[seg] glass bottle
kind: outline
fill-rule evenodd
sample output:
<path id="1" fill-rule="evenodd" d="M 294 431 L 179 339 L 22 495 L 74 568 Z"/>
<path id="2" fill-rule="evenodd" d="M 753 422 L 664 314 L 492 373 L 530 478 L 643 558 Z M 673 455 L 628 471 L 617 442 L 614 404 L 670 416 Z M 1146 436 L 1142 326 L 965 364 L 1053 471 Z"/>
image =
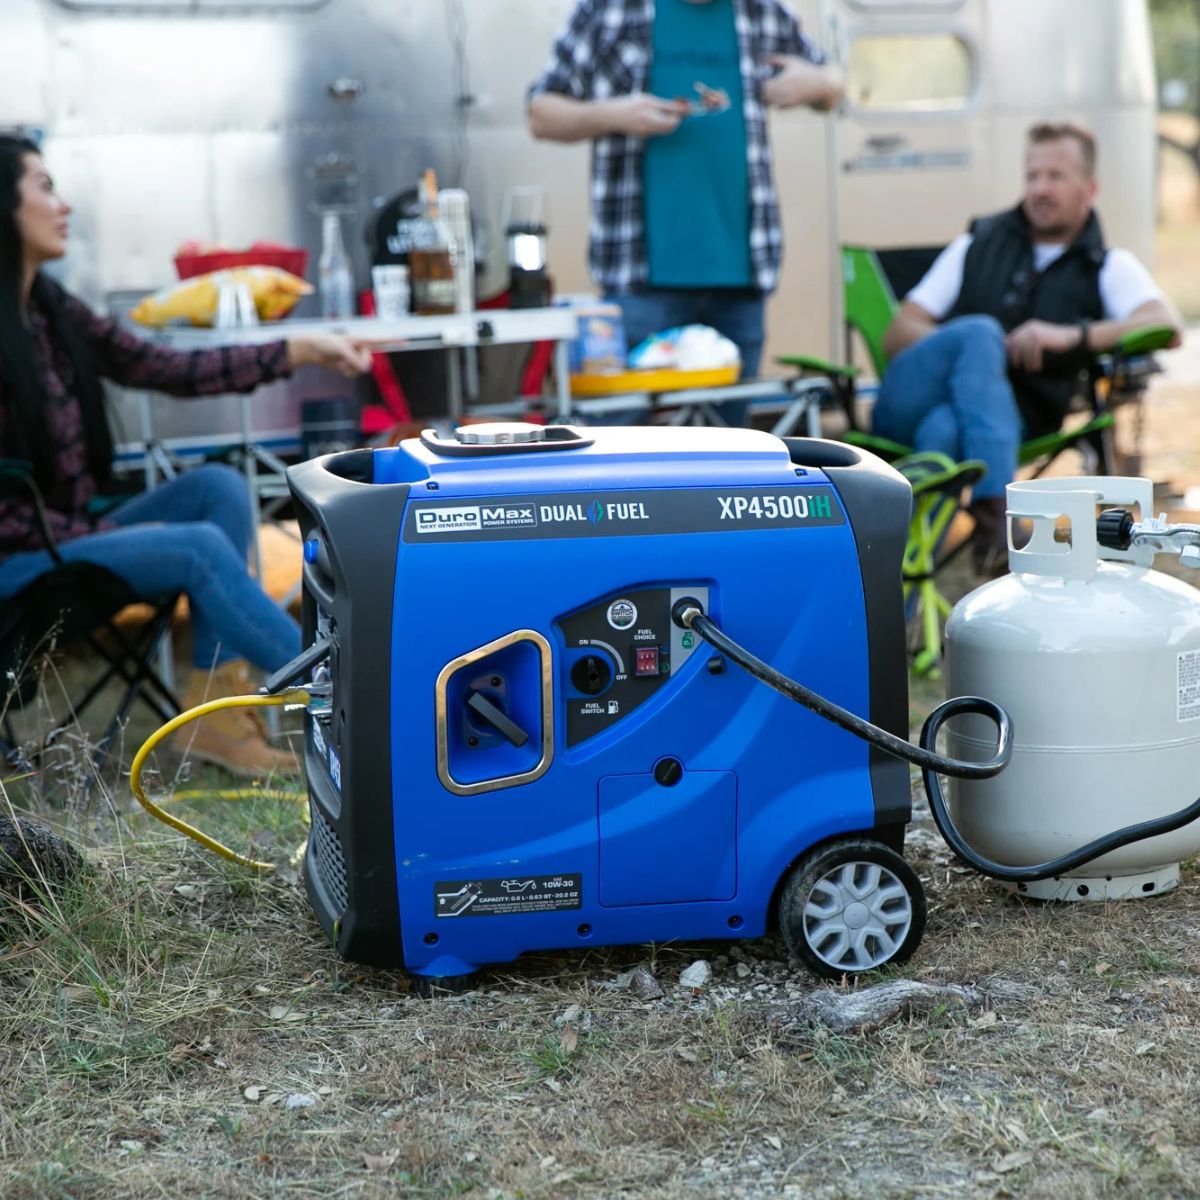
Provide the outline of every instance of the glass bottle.
<path id="1" fill-rule="evenodd" d="M 323 318 L 339 319 L 353 316 L 355 311 L 353 278 L 344 245 L 339 214 L 333 210 L 323 213 L 323 231 L 322 250 L 319 262 L 319 291 L 321 314 Z"/>
<path id="2" fill-rule="evenodd" d="M 455 247 L 451 236 L 440 216 L 435 172 L 430 169 L 425 172 L 420 188 L 423 213 L 412 229 L 412 246 L 409 252 L 410 280 L 414 312 L 423 315 L 446 314 L 456 311 L 457 291 L 455 276 Z"/>

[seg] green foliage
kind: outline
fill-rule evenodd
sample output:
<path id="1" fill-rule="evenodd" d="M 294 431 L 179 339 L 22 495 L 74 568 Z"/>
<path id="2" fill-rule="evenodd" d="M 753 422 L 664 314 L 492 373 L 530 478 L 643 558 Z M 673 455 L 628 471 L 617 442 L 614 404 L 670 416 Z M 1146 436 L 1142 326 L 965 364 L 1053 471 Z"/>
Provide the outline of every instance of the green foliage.
<path id="1" fill-rule="evenodd" d="M 1200 0 L 1150 0 L 1150 8 L 1157 73 L 1160 82 L 1176 79 L 1186 81 L 1191 89 L 1187 108 L 1195 110 L 1200 99 Z"/>

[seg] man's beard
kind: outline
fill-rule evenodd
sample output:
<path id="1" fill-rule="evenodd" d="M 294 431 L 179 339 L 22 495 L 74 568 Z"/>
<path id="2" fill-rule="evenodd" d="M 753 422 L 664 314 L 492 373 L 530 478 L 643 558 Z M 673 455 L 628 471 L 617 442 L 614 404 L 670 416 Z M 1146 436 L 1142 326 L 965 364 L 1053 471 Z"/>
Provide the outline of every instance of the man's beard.
<path id="1" fill-rule="evenodd" d="M 1066 240 L 1073 230 L 1073 226 L 1064 220 L 1057 208 L 1048 213 L 1043 210 L 1044 215 L 1039 217 L 1037 209 L 1026 208 L 1026 215 L 1031 229 L 1038 237 L 1049 241 Z"/>

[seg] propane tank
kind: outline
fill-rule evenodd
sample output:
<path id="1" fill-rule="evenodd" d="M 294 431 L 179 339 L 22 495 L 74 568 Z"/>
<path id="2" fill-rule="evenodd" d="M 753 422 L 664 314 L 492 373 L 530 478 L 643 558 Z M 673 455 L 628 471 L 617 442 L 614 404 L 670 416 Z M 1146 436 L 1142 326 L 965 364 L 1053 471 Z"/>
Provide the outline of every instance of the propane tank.
<path id="1" fill-rule="evenodd" d="M 949 803 L 956 826 L 975 851 L 1006 865 L 1023 866 L 1057 857 L 1113 830 L 1179 810 L 1200 796 L 1200 596 L 1191 585 L 1150 568 L 1156 552 L 1183 552 L 1184 562 L 1200 560 L 1200 528 L 1126 519 L 1124 537 L 1097 539 L 1097 512 L 1103 508 L 1137 508 L 1145 519 L 1153 512 L 1153 487 L 1147 479 L 1086 477 L 1020 482 L 1007 487 L 1010 575 L 981 586 L 958 603 L 947 622 L 947 696 L 983 695 L 1007 709 L 1013 724 L 1013 759 L 1000 775 L 983 781 L 950 780 Z M 1098 900 L 1155 895 L 1178 886 L 1180 861 L 1200 852 L 1200 821 L 1122 848 L 1078 867 L 1078 873 L 1015 885 L 1020 893 L 1045 899 Z M 985 757 L 995 737 L 981 717 L 963 718 L 948 738 L 948 752 L 958 757 Z M 1014 547 L 1011 533 L 1017 519 L 1032 529 L 1027 545 Z"/>

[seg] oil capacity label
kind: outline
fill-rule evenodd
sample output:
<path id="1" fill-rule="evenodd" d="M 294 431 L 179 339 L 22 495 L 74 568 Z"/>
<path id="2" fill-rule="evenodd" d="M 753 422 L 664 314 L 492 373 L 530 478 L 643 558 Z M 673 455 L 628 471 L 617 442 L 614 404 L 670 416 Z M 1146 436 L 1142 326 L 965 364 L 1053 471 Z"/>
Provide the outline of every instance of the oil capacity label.
<path id="1" fill-rule="evenodd" d="M 787 529 L 841 525 L 846 521 L 832 486 L 799 485 L 780 487 L 717 488 L 667 488 L 637 491 L 553 494 L 530 497 L 498 497 L 490 501 L 417 501 L 410 504 L 405 520 L 404 541 L 421 542 L 583 538 L 721 531 Z"/>
<path id="2" fill-rule="evenodd" d="M 582 877 L 579 873 L 535 876 L 519 875 L 501 878 L 461 881 L 437 882 L 434 886 L 434 915 L 438 918 L 447 918 L 537 913 L 582 907 Z"/>

